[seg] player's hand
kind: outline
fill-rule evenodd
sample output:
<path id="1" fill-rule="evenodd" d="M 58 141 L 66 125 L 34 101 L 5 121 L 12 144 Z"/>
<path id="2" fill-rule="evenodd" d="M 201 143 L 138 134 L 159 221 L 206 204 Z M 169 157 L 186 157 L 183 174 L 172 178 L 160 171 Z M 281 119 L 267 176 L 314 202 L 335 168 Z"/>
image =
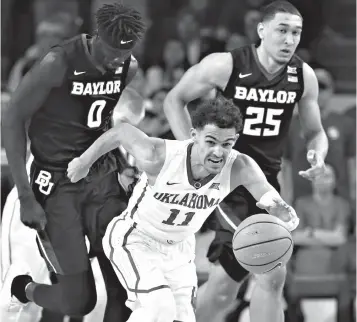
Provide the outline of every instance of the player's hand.
<path id="1" fill-rule="evenodd" d="M 289 231 L 295 230 L 299 224 L 299 219 L 294 209 L 283 200 L 280 198 L 274 197 L 266 200 L 262 198 L 257 204 L 258 207 L 267 211 L 271 215 L 275 216 L 282 220 Z"/>
<path id="2" fill-rule="evenodd" d="M 38 232 L 43 231 L 47 223 L 46 215 L 44 210 L 40 204 L 36 200 L 34 197 L 26 197 L 20 199 L 20 218 L 23 224 L 28 227 L 37 230 Z"/>
<path id="3" fill-rule="evenodd" d="M 129 196 L 132 192 L 134 187 L 138 180 L 140 174 L 138 168 L 134 167 L 126 167 L 118 176 L 118 180 L 120 184 Z"/>
<path id="4" fill-rule="evenodd" d="M 80 158 L 74 158 L 68 165 L 67 171 L 67 175 L 71 182 L 75 183 L 87 176 L 89 172 L 90 166 L 83 162 L 84 161 Z"/>
<path id="5" fill-rule="evenodd" d="M 324 174 L 325 170 L 325 164 L 323 158 L 314 150 L 309 150 L 307 153 L 307 159 L 311 166 L 308 170 L 303 171 L 299 171 L 299 175 L 308 180 L 312 181 L 318 177 Z"/>

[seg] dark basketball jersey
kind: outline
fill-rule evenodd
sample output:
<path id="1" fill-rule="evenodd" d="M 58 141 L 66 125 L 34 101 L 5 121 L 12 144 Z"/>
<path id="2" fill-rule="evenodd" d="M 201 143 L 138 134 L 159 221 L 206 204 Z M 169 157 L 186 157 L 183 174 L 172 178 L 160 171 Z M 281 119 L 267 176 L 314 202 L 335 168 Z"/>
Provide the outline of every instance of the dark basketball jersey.
<path id="1" fill-rule="evenodd" d="M 66 74 L 61 85 L 52 89 L 43 105 L 32 118 L 29 130 L 29 136 L 31 143 L 31 151 L 38 162 L 54 167 L 65 168 L 72 159 L 79 156 L 105 131 L 111 127 L 112 113 L 125 87 L 125 82 L 131 58 L 127 60 L 115 71 L 109 71 L 104 74 L 97 69 L 91 60 L 88 48 L 89 36 L 83 34 L 69 40 L 61 45 L 54 47 L 54 50 L 58 50 L 63 53 L 67 66 Z"/>
<path id="2" fill-rule="evenodd" d="M 284 143 L 288 135 L 288 130 L 292 117 L 295 104 L 300 100 L 304 90 L 303 73 L 302 69 L 303 63 L 301 59 L 294 55 L 288 64 L 284 68 L 274 75 L 269 74 L 260 63 L 257 56 L 255 45 L 250 45 L 232 51 L 233 63 L 233 70 L 226 88 L 223 93 L 226 98 L 233 98 L 234 103 L 240 108 L 244 118 L 244 124 L 242 132 L 235 146 L 237 150 L 250 156 L 255 160 L 265 173 L 275 173 L 280 170 L 281 159 L 283 152 Z"/>

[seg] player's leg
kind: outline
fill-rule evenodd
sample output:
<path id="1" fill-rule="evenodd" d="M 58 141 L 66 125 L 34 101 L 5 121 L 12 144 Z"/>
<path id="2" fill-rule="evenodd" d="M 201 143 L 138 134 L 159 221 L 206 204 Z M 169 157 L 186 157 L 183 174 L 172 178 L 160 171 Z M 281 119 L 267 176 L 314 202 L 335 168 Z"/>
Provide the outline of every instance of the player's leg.
<path id="1" fill-rule="evenodd" d="M 209 276 L 207 282 L 200 287 L 198 291 L 197 304 L 197 312 L 196 314 L 198 322 L 211 321 L 220 322 L 225 320 L 225 316 L 237 306 L 237 294 L 240 286 L 248 274 L 246 270 L 242 268 L 236 260 L 232 250 L 232 242 L 233 234 L 240 221 L 240 216 L 246 216 L 248 211 L 248 205 L 243 191 L 239 188 L 230 193 L 218 209 L 216 217 L 218 221 L 219 227 L 216 233 L 215 238 L 210 245 L 208 253 L 209 260 L 215 264 L 210 269 Z"/>
<path id="2" fill-rule="evenodd" d="M 119 281 L 113 268 L 110 262 L 103 252 L 102 243 L 102 239 L 105 233 L 107 227 L 111 220 L 125 210 L 127 205 L 125 192 L 123 191 L 118 182 L 116 173 L 112 173 L 99 181 L 87 186 L 89 195 L 88 200 L 90 200 L 86 205 L 84 209 L 84 219 L 85 231 L 90 241 L 93 252 L 97 257 L 103 277 L 106 289 L 107 295 L 104 318 L 104 322 L 126 321 L 130 315 L 131 311 L 126 307 L 125 303 L 127 299 L 126 291 Z"/>
<path id="3" fill-rule="evenodd" d="M 174 245 L 164 245 L 165 253 L 166 253 L 164 267 L 164 275 L 172 291 L 175 300 L 176 308 L 176 316 L 173 322 L 195 322 L 196 320 L 195 314 L 197 294 L 197 280 L 196 267 L 194 259 L 195 242 L 194 237 Z"/>
<path id="4" fill-rule="evenodd" d="M 111 222 L 103 239 L 103 246 L 105 253 L 110 260 L 121 283 L 126 288 L 128 297 L 126 305 L 133 311 L 128 321 L 131 322 L 162 322 L 173 321 L 176 313 L 175 301 L 171 290 L 160 267 L 162 262 L 161 254 L 155 248 L 155 242 L 147 237 L 136 229 L 134 224 L 125 219 L 126 215 L 125 213 Z"/>
<path id="5" fill-rule="evenodd" d="M 251 322 L 260 322 L 263 320 L 267 322 L 284 322 L 284 316 L 282 299 L 283 295 L 283 288 L 285 283 L 286 273 L 286 267 L 282 267 L 273 270 L 273 271 L 263 274 L 255 274 L 256 281 L 250 302 L 250 314 Z M 250 213 L 252 214 L 265 212 L 256 207 L 256 200 L 249 194 Z M 272 176 L 267 176 L 269 183 L 278 191 L 280 191 L 278 180 L 276 175 Z"/>
<path id="6" fill-rule="evenodd" d="M 96 302 L 96 292 L 94 280 L 87 253 L 80 213 L 81 194 L 82 184 L 71 184 L 64 173 L 57 172 L 53 173 L 48 172 L 52 182 L 45 184 L 40 179 L 40 169 L 32 167 L 32 185 L 38 202 L 44 207 L 47 217 L 47 223 L 44 231 L 36 237 L 40 251 L 46 262 L 48 268 L 56 274 L 58 283 L 54 285 L 46 285 L 33 282 L 29 284 L 29 276 L 17 276 L 12 283 L 12 291 L 16 298 L 23 302 L 29 300 L 44 308 L 67 315 L 85 315 L 92 310 Z"/>
<path id="7" fill-rule="evenodd" d="M 255 275 L 256 281 L 250 302 L 250 318 L 251 322 L 258 322 L 262 321 L 271 322 L 284 322 L 284 316 L 282 298 L 286 274 L 286 267 L 280 267 L 268 273 Z"/>

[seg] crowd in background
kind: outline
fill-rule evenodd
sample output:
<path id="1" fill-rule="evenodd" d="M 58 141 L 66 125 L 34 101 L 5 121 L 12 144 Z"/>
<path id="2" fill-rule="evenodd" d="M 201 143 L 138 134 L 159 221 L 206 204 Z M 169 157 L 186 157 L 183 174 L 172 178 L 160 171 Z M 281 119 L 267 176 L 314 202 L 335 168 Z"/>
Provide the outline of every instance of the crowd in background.
<path id="1" fill-rule="evenodd" d="M 327 166 L 326 175 L 312 184 L 298 176 L 298 171 L 308 168 L 305 147 L 297 114 L 293 119 L 286 147 L 280 179 L 284 198 L 295 206 L 301 220 L 300 225 L 293 235 L 295 240 L 295 251 L 289 267 L 289 276 L 286 287 L 287 311 L 287 321 L 303 321 L 300 299 L 307 297 L 334 297 L 338 299 L 338 322 L 352 322 L 352 302 L 355 297 L 356 254 L 356 212 L 355 208 L 356 182 L 356 107 L 347 103 L 342 110 L 331 102 L 337 93 L 355 95 L 355 62 L 350 62 L 349 57 L 355 57 L 355 8 L 353 12 L 354 22 L 348 16 L 344 16 L 343 23 L 336 20 L 336 12 L 343 12 L 342 3 L 349 5 L 354 1 L 343 0 L 338 7 L 337 1 L 307 0 L 291 0 L 304 16 L 304 28 L 302 39 L 297 53 L 314 68 L 319 84 L 319 103 L 323 125 L 329 138 L 329 152 L 326 159 Z M 210 53 L 230 50 L 247 44 L 260 42 L 255 28 L 260 20 L 259 9 L 267 0 L 145 0 L 145 9 L 149 28 L 144 39 L 134 51 L 141 67 L 131 85 L 145 98 L 146 114 L 139 127 L 149 135 L 169 139 L 174 139 L 163 111 L 163 101 L 167 93 L 180 79 L 186 70 Z M 67 7 L 53 11 L 36 25 L 34 15 L 34 1 L 16 1 L 7 0 L 2 15 L 2 105 L 7 103 L 24 75 L 39 58 L 53 45 L 80 32 L 93 33 L 90 1 L 63 1 Z M 1 210 L 13 185 L 2 148 L 1 179 Z M 340 48 L 342 57 L 332 57 L 329 48 Z M 235 312 L 227 321 L 236 321 L 239 312 Z M 19 21 L 27 22 L 27 27 L 18 25 Z M 196 102 L 192 102 L 190 108 L 194 109 Z M 71 6 L 68 2 L 74 2 L 77 6 Z M 354 64 L 347 68 L 344 64 Z M 354 24 L 352 32 L 349 26 Z"/>

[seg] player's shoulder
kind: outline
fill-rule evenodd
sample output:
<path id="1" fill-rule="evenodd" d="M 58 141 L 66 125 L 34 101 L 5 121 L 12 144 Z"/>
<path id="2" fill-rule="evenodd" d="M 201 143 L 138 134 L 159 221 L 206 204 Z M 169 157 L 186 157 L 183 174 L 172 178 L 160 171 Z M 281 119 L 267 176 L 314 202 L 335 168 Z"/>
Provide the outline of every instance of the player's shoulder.
<path id="1" fill-rule="evenodd" d="M 36 81 L 40 81 L 44 83 L 52 83 L 56 81 L 57 76 L 62 75 L 64 71 L 67 67 L 65 56 L 63 52 L 60 48 L 53 48 L 41 58 L 38 63 L 37 66 L 32 73 L 33 77 L 36 78 Z"/>
<path id="2" fill-rule="evenodd" d="M 199 65 L 203 65 L 210 68 L 207 70 L 219 70 L 226 69 L 228 64 L 228 67 L 231 63 L 232 65 L 232 56 L 230 52 L 216 52 L 218 53 L 214 53 L 210 54 L 203 58 Z"/>
<path id="3" fill-rule="evenodd" d="M 239 172 L 243 170 L 246 170 L 255 166 L 256 163 L 255 162 L 251 157 L 245 154 L 234 150 L 234 155 L 233 170 L 237 172 Z"/>
<path id="4" fill-rule="evenodd" d="M 185 140 L 181 141 L 177 140 L 171 140 L 165 139 L 166 151 L 172 155 L 175 155 L 180 154 L 187 149 L 188 146 L 193 143 L 192 139 Z"/>

